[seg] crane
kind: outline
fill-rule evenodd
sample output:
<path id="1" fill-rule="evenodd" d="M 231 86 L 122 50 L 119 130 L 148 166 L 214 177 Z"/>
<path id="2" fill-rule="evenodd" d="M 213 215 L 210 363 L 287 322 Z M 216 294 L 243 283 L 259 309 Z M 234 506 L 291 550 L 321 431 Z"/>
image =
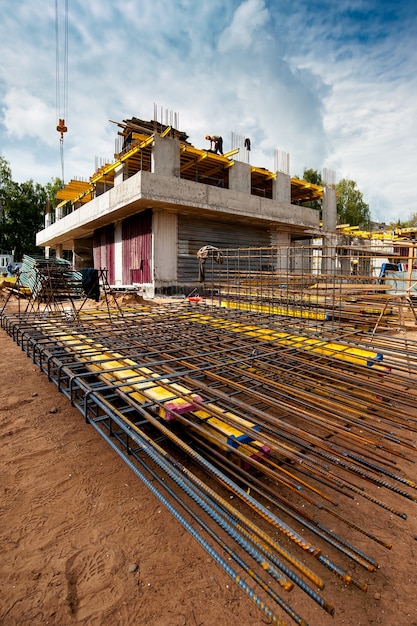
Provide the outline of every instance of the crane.
<path id="1" fill-rule="evenodd" d="M 60 0 L 55 0 L 55 19 L 56 41 L 56 109 L 58 121 L 56 129 L 60 134 L 60 153 L 62 176 L 62 184 L 64 184 L 64 134 L 68 129 L 66 123 L 68 108 L 68 0 L 64 0 L 64 5 L 63 9 L 60 6 Z M 63 11 L 63 27 L 60 26 L 60 14 Z M 63 31 L 63 43 L 62 40 L 62 29 Z M 61 80 L 61 69 L 63 75 Z"/>

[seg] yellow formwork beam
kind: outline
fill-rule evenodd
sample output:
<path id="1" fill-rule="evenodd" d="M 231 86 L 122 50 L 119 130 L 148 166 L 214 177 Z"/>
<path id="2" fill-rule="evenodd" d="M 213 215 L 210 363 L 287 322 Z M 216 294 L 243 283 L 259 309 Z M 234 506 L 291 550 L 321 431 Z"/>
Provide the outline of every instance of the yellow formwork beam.
<path id="1" fill-rule="evenodd" d="M 273 305 L 263 305 L 256 303 L 249 303 L 233 301 L 221 301 L 221 307 L 224 308 L 255 311 L 261 313 L 267 313 L 290 317 L 294 317 L 324 321 L 328 320 L 327 314 L 314 311 L 310 311 L 297 309 L 293 309 L 288 307 L 281 307 Z"/>
<path id="2" fill-rule="evenodd" d="M 284 345 L 296 347 L 302 350 L 307 350 L 313 353 L 322 356 L 326 356 L 354 364 L 368 366 L 373 364 L 382 360 L 382 354 L 372 351 L 351 347 L 341 343 L 329 342 L 317 339 L 309 338 L 302 335 L 297 335 L 271 329 L 267 329 L 253 324 L 249 325 L 237 322 L 230 322 L 227 320 L 222 320 L 210 315 L 191 313 L 184 313 L 184 316 L 193 316 L 196 322 L 203 324 L 208 324 L 214 327 L 220 327 L 227 328 L 233 332 L 239 333 L 256 338 L 261 341 L 278 342 Z"/>
<path id="3" fill-rule="evenodd" d="M 147 147 L 153 143 L 154 139 L 153 134 L 133 147 L 125 153 L 117 160 L 113 163 L 106 165 L 94 174 L 90 179 L 92 184 L 96 183 L 112 171 L 119 165 L 133 156 L 139 151 Z"/>
<path id="4" fill-rule="evenodd" d="M 141 402 L 154 402 L 164 407 L 159 407 L 159 413 L 162 418 L 169 419 L 169 411 L 174 410 L 180 412 L 185 410 L 189 411 L 194 408 L 193 401 L 202 399 L 183 386 L 163 378 L 148 368 L 140 366 L 130 359 L 126 359 L 119 353 L 106 350 L 101 344 L 95 344 L 85 336 L 81 335 L 76 336 L 58 332 L 60 330 L 55 327 L 57 331 L 55 336 L 62 344 L 70 348 L 81 362 L 86 364 L 87 369 L 99 375 L 102 380 L 109 383 L 119 382 L 123 384 L 119 387 L 122 391 L 129 392 L 130 396 Z M 157 379 L 161 384 L 151 379 Z"/>
<path id="5" fill-rule="evenodd" d="M 148 367 L 140 366 L 133 360 L 125 357 L 120 353 L 107 350 L 102 344 L 96 343 L 82 334 L 77 335 L 62 333 L 56 325 L 48 324 L 49 328 L 54 330 L 54 334 L 58 341 L 69 348 L 90 371 L 97 374 L 101 380 L 109 384 L 120 383 L 118 387 L 122 392 L 128 393 L 130 397 L 139 402 L 154 402 L 158 407 L 158 413 L 161 418 L 167 420 L 174 419 L 172 412 L 181 413 L 191 413 L 201 421 L 208 421 L 211 426 L 224 435 L 226 443 L 231 440 L 238 441 L 245 437 L 239 427 L 249 430 L 256 428 L 254 424 L 242 418 L 211 403 L 204 404 L 207 410 L 196 409 L 196 403 L 203 403 L 202 398 L 184 386 L 162 377 Z M 235 426 L 226 423 L 213 415 L 224 414 Z"/>

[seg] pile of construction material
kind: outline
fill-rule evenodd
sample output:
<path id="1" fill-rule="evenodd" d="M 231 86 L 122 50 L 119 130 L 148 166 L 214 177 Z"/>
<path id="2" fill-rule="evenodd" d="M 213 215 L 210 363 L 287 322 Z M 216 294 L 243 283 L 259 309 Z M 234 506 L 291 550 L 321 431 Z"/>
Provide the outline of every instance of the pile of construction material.
<path id="1" fill-rule="evenodd" d="M 82 277 L 81 273 L 73 270 L 71 264 L 67 261 L 63 259 L 55 258 L 46 259 L 42 257 L 32 257 L 24 255 L 19 277 L 19 287 L 29 291 L 33 298 L 43 301 L 48 301 L 57 299 L 62 300 L 76 298 L 82 297 Z"/>

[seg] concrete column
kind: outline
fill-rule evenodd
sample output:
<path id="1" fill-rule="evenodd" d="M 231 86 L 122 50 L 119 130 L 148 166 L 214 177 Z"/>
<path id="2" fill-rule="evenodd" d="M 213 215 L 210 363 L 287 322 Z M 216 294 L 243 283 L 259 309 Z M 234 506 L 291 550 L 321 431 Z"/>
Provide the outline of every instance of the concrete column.
<path id="1" fill-rule="evenodd" d="M 277 248 L 276 259 L 274 270 L 278 274 L 282 273 L 286 274 L 290 266 L 290 258 L 289 253 L 291 241 L 290 233 L 284 232 L 273 229 L 271 231 L 271 245 Z"/>
<path id="2" fill-rule="evenodd" d="M 122 220 L 115 222 L 114 231 L 114 280 L 116 286 L 123 284 L 123 268 L 122 245 Z"/>
<path id="3" fill-rule="evenodd" d="M 97 182 L 95 185 L 95 197 L 97 197 L 105 193 L 110 187 L 104 182 Z"/>
<path id="4" fill-rule="evenodd" d="M 161 210 L 154 210 L 153 215 L 153 234 L 154 256 L 154 279 L 156 287 L 162 287 L 166 284 L 171 284 L 177 280 L 177 259 L 178 237 L 178 215 Z"/>
<path id="5" fill-rule="evenodd" d="M 239 191 L 244 193 L 250 195 L 251 191 L 251 167 L 249 164 L 238 161 L 235 161 L 233 165 L 229 170 L 229 190 Z"/>
<path id="6" fill-rule="evenodd" d="M 124 175 L 125 165 L 126 164 L 122 163 L 115 168 L 114 173 L 114 186 L 118 185 L 124 181 Z"/>
<path id="7" fill-rule="evenodd" d="M 151 168 L 152 173 L 168 176 L 180 177 L 180 144 L 179 140 L 169 137 L 160 137 L 159 135 L 155 135 L 152 147 Z"/>
<path id="8" fill-rule="evenodd" d="M 56 244 L 55 248 L 56 252 L 56 258 L 64 258 L 62 257 L 63 249 L 63 245 L 61 244 Z"/>
<path id="9" fill-rule="evenodd" d="M 321 267 L 322 273 L 327 277 L 326 279 L 329 283 L 333 278 L 335 274 L 336 264 L 336 248 L 337 238 L 336 231 L 337 217 L 336 194 L 336 190 L 330 187 L 326 187 L 323 189 L 322 212 L 322 225 L 323 237 L 322 260 Z"/>
<path id="10" fill-rule="evenodd" d="M 325 282 L 331 282 L 335 279 L 336 259 L 336 255 L 337 235 L 334 233 L 323 233 L 322 260 L 321 268 L 323 273 L 327 278 L 324 279 Z"/>
<path id="11" fill-rule="evenodd" d="M 285 174 L 281 172 L 276 172 L 276 178 L 272 182 L 272 199 L 284 203 L 291 204 L 291 179 L 290 175 Z"/>
<path id="12" fill-rule="evenodd" d="M 334 232 L 336 230 L 337 218 L 336 190 L 330 187 L 326 187 L 323 189 L 322 212 L 322 227 L 324 231 L 330 231 Z"/>

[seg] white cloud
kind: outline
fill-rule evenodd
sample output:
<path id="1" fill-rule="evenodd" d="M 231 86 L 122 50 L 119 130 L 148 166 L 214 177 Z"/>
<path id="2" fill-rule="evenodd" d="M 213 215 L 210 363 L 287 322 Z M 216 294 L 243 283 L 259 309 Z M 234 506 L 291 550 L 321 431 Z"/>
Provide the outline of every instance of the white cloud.
<path id="1" fill-rule="evenodd" d="M 180 127 L 197 147 L 205 146 L 204 134 L 213 132 L 222 134 L 227 149 L 232 131 L 252 138 L 252 164 L 272 169 L 274 147 L 290 152 L 291 173 L 301 175 L 304 167 L 335 169 L 337 178 L 354 178 L 373 212 L 388 220 L 400 215 L 405 220 L 415 208 L 411 184 L 416 166 L 417 114 L 416 50 L 412 25 L 417 13 L 411 1 L 393 5 L 387 14 L 388 3 L 377 4 L 377 0 L 345 0 L 342 4 L 327 0 L 293 0 L 291 4 L 265 0 L 213 0 L 204 3 L 193 0 L 90 0 L 72 0 L 69 4 L 69 35 L 68 130 L 64 142 L 66 179 L 75 176 L 88 178 L 94 171 L 94 156 L 112 158 L 117 128 L 108 121 L 134 117 L 152 118 L 154 104 L 180 113 Z M 0 151 L 10 162 L 14 176 L 38 179 L 41 184 L 60 174 L 59 145 L 55 91 L 55 18 L 53 5 L 43 8 L 37 0 L 3 0 L 0 27 Z"/>
<path id="2" fill-rule="evenodd" d="M 231 24 L 222 32 L 219 41 L 219 52 L 226 53 L 234 49 L 238 49 L 240 51 L 249 49 L 254 43 L 255 38 L 260 35 L 260 29 L 268 22 L 269 13 L 265 6 L 264 0 L 246 0 L 239 5 L 234 13 Z"/>
<path id="3" fill-rule="evenodd" d="M 4 125 L 8 134 L 11 139 L 35 138 L 49 146 L 53 144 L 49 131 L 55 117 L 54 113 L 48 105 L 42 100 L 23 90 L 16 89 L 12 89 L 6 93 L 4 100 L 4 105 L 2 109 Z"/>

